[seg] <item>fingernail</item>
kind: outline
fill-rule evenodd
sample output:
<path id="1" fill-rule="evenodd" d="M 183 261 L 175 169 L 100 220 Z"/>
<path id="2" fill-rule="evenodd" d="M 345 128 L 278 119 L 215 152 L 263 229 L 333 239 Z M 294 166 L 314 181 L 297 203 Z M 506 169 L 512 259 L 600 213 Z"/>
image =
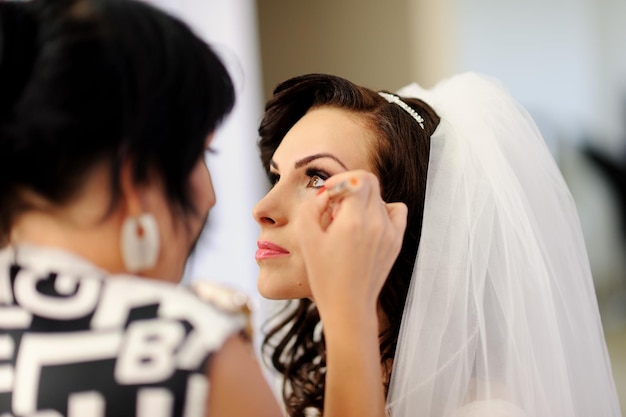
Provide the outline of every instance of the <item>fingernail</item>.
<path id="1" fill-rule="evenodd" d="M 321 194 L 325 191 L 326 191 L 326 187 L 325 186 L 321 186 L 317 192 L 316 195 L 320 195 Z"/>

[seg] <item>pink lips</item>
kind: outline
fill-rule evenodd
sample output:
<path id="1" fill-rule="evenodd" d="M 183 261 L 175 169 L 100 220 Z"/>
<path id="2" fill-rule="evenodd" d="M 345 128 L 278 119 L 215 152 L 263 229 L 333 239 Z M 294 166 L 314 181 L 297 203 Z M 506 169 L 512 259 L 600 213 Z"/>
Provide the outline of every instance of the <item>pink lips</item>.
<path id="1" fill-rule="evenodd" d="M 257 244 L 258 248 L 255 255 L 255 260 L 261 260 L 265 259 L 278 257 L 285 256 L 289 254 L 289 252 L 283 248 L 268 241 L 258 241 Z"/>

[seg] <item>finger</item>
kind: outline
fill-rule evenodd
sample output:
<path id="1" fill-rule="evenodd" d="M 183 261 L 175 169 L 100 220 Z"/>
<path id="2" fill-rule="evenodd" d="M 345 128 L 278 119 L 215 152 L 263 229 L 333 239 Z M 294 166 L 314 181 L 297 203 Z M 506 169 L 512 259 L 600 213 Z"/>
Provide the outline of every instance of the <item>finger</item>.
<path id="1" fill-rule="evenodd" d="M 352 218 L 360 218 L 373 226 L 376 224 L 384 228 L 389 221 L 387 212 L 384 201 L 382 200 L 379 180 L 377 176 L 369 172 L 358 172 L 358 178 L 361 183 L 359 193 L 353 193 L 349 198 L 345 198 L 341 203 L 341 209 L 349 213 Z M 334 217 L 338 217 L 338 212 Z M 356 199 L 351 197 L 357 197 Z"/>
<path id="2" fill-rule="evenodd" d="M 405 203 L 386 203 L 385 207 L 387 211 L 391 222 L 396 231 L 403 235 L 406 228 L 407 222 L 408 209 Z"/>
<path id="3" fill-rule="evenodd" d="M 298 229 L 305 235 L 315 233 L 325 229 L 325 225 L 328 221 L 328 211 L 329 199 L 327 193 L 319 193 L 316 197 L 303 202 L 297 211 L 294 220 Z"/>
<path id="4" fill-rule="evenodd" d="M 408 207 L 403 203 L 391 203 L 386 205 L 386 207 L 391 225 L 395 232 L 393 238 L 393 244 L 389 246 L 393 248 L 396 255 L 400 252 L 403 242 L 404 234 L 406 229 L 407 223 Z"/>
<path id="5" fill-rule="evenodd" d="M 378 194 L 378 180 L 375 175 L 365 171 L 359 170 L 346 172 L 332 177 L 327 181 L 326 185 L 331 207 L 333 205 L 333 217 L 338 217 L 343 210 L 351 215 L 360 215 L 365 212 L 372 199 L 372 195 L 376 196 Z M 381 197 L 378 197 L 379 202 Z"/>

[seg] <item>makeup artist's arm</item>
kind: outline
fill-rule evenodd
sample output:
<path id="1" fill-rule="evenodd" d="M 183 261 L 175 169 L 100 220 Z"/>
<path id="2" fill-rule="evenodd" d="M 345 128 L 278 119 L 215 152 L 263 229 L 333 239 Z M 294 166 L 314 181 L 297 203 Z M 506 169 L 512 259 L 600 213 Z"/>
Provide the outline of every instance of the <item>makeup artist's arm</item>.
<path id="1" fill-rule="evenodd" d="M 259 417 L 279 417 L 283 415 L 273 394 L 266 382 L 254 354 L 252 347 L 249 342 L 238 336 L 232 336 L 212 358 L 208 371 L 209 380 L 211 381 L 209 389 L 207 417 L 219 417 L 224 416 L 235 417 L 239 416 L 244 417 L 254 416 Z"/>
<path id="2" fill-rule="evenodd" d="M 327 365 L 324 417 L 385 417 L 385 403 L 378 337 L 377 299 L 383 284 L 400 250 L 406 222 L 407 209 L 404 204 L 382 204 L 377 177 L 364 171 L 352 171 L 335 176 L 326 181 L 328 191 L 342 181 L 357 181 L 357 190 L 345 196 L 341 202 L 335 206 L 332 222 L 325 227 L 324 212 L 329 202 L 329 192 L 320 193 L 312 203 L 304 207 L 298 220 L 302 231 L 302 248 L 312 292 L 322 320 L 327 352 Z"/>

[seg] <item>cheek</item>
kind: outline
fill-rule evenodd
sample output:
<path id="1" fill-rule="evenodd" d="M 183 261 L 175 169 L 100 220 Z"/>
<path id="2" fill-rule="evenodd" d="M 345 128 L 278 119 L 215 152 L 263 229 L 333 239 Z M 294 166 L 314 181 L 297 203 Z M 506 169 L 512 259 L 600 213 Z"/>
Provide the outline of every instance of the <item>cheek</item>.
<path id="1" fill-rule="evenodd" d="M 202 159 L 194 168 L 189 178 L 190 202 L 193 207 L 194 211 L 185 212 L 182 216 L 175 216 L 177 245 L 180 249 L 181 256 L 188 257 L 190 248 L 196 242 L 204 227 L 209 211 L 215 204 L 216 200 L 209 172 Z"/>
<path id="2" fill-rule="evenodd" d="M 203 219 L 216 202 L 216 198 L 209 170 L 202 159 L 194 168 L 190 180 L 191 196 L 194 206 Z"/>

